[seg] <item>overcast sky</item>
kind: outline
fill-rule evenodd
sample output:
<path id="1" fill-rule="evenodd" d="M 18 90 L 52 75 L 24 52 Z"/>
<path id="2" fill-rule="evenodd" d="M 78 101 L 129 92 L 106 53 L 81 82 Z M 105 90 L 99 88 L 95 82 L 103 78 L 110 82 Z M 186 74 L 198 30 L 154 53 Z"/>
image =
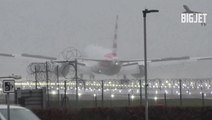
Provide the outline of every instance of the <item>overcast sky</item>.
<path id="1" fill-rule="evenodd" d="M 83 51 L 85 47 L 91 44 L 95 44 L 107 48 L 111 48 L 113 39 L 115 19 L 116 15 L 119 15 L 118 44 L 118 54 L 120 59 L 132 59 L 143 58 L 143 21 L 142 12 L 145 8 L 152 9 L 157 9 L 161 12 L 147 15 L 147 21 L 148 58 L 174 57 L 187 55 L 195 57 L 208 56 L 212 56 L 212 39 L 212 20 L 211 16 L 212 12 L 212 0 L 203 0 L 199 1 L 195 0 L 0 0 L 0 52 L 5 53 L 26 53 L 39 54 L 57 57 L 62 50 L 68 47 L 73 46 Z M 150 73 L 156 77 L 173 77 L 179 76 L 186 77 L 212 77 L 212 60 L 199 63 L 190 63 L 168 66 L 163 66 L 152 68 L 152 72 Z M 32 61 L 7 58 L 0 57 L 0 75 L 19 74 L 26 76 L 26 66 Z M 184 24 L 180 23 L 180 14 L 184 11 L 183 6 L 184 4 L 188 5 L 193 11 L 207 12 L 207 26 L 203 27 L 199 24 Z M 168 73 L 173 74 L 169 76 Z"/>

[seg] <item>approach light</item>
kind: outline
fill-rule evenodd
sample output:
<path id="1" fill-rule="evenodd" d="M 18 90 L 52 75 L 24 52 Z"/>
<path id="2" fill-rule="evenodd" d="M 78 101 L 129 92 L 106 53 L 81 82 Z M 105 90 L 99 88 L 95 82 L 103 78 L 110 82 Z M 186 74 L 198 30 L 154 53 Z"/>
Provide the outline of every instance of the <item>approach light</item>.
<path id="1" fill-rule="evenodd" d="M 136 97 L 133 95 L 132 94 L 131 99 L 134 99 Z"/>
<path id="2" fill-rule="evenodd" d="M 156 95 L 154 98 L 154 99 L 156 102 L 158 98 L 157 97 Z"/>
<path id="3" fill-rule="evenodd" d="M 111 96 L 111 98 L 114 98 L 115 97 L 113 93 Z"/>
<path id="4" fill-rule="evenodd" d="M 165 93 L 168 94 L 168 92 L 169 91 L 165 90 Z"/>
<path id="5" fill-rule="evenodd" d="M 54 91 L 50 92 L 54 95 L 56 95 L 56 91 Z"/>

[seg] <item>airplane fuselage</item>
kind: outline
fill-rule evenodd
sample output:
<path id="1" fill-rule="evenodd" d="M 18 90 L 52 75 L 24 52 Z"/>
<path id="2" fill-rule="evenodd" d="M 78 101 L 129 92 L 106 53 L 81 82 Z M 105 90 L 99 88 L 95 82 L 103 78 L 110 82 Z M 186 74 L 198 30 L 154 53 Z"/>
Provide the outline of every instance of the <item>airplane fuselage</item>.
<path id="1" fill-rule="evenodd" d="M 96 65 L 91 67 L 91 71 L 92 71 L 97 74 L 112 75 L 114 75 L 120 72 L 122 64 L 117 61 L 101 61 L 103 62 L 98 62 Z"/>

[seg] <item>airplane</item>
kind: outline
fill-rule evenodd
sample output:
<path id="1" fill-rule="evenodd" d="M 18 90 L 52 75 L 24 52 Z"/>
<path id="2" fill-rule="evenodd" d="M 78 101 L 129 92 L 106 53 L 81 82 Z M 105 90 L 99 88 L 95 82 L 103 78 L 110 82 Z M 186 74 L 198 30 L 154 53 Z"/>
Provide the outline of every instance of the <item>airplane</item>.
<path id="1" fill-rule="evenodd" d="M 118 20 L 118 16 L 116 16 L 115 29 L 114 37 L 113 41 L 112 50 L 97 46 L 91 45 L 93 46 L 88 46 L 85 51 L 86 51 L 87 56 L 83 57 L 76 57 L 77 63 L 82 72 L 79 73 L 79 77 L 80 75 L 82 79 L 84 74 L 85 75 L 89 75 L 90 79 L 94 79 L 96 74 L 106 75 L 107 76 L 111 76 L 116 75 L 120 73 L 124 67 L 126 68 L 130 66 L 135 66 L 136 71 L 134 69 L 133 73 L 128 71 L 129 72 L 123 74 L 124 78 L 126 78 L 126 74 L 131 74 L 133 77 L 140 78 L 144 76 L 144 60 L 142 59 L 134 59 L 122 60 L 118 58 L 117 49 L 117 44 Z M 67 75 L 69 75 L 71 70 L 72 71 L 73 71 L 73 67 L 71 66 L 67 60 L 61 61 L 54 57 L 45 56 L 41 55 L 35 55 L 24 53 L 20 55 L 19 56 L 31 58 L 36 58 L 48 60 L 50 61 L 50 63 L 58 65 L 59 76 L 64 76 L 62 77 L 68 78 Z M 183 56 L 181 57 L 169 57 L 165 58 L 149 59 L 147 61 L 148 64 L 157 63 L 179 62 L 190 61 L 211 60 L 212 60 L 212 57 L 195 57 Z M 17 55 L 13 54 L 0 53 L 0 56 L 7 57 L 14 57 Z M 52 71 L 56 74 L 57 70 L 55 66 Z M 184 6 L 187 10 L 191 10 L 188 7 Z"/>
<path id="2" fill-rule="evenodd" d="M 195 14 L 197 13 L 201 13 L 203 12 L 199 12 L 191 10 L 187 5 L 183 5 L 183 8 L 186 10 L 182 13 L 191 13 Z M 206 26 L 206 23 L 201 23 L 202 26 Z"/>

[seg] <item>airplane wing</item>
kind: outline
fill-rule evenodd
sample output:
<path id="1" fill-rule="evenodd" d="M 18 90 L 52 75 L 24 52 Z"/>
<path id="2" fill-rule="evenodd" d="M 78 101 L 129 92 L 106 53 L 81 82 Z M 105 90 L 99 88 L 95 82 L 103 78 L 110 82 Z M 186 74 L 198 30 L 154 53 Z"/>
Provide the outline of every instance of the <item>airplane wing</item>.
<path id="1" fill-rule="evenodd" d="M 176 62 L 189 60 L 191 58 L 188 56 L 183 56 L 181 57 L 171 57 L 163 58 L 149 59 L 147 61 L 148 64 L 155 63 L 165 63 L 168 62 L 166 63 L 170 62 L 168 63 L 173 62 L 175 61 Z M 144 65 L 144 60 L 129 60 L 127 61 L 121 61 L 123 62 L 123 66 L 139 65 Z"/>
<path id="2" fill-rule="evenodd" d="M 212 57 L 194 57 L 186 56 L 183 56 L 179 57 L 168 57 L 164 58 L 148 59 L 147 62 L 149 64 L 155 64 L 153 63 L 163 64 L 163 65 L 167 63 L 168 64 L 176 63 L 185 62 L 199 61 L 206 60 L 212 60 Z M 122 63 L 123 68 L 124 67 L 126 66 L 139 65 L 144 65 L 144 60 L 142 59 L 132 59 L 130 60 L 116 60 L 121 63 Z M 91 59 L 81 58 L 79 59 L 87 61 L 102 62 L 109 62 L 113 60 L 97 59 Z"/>
<path id="3" fill-rule="evenodd" d="M 0 53 L 0 56 L 5 57 L 16 57 L 12 54 L 4 53 Z"/>
<path id="4" fill-rule="evenodd" d="M 57 58 L 53 57 L 45 56 L 39 55 L 35 55 L 24 53 L 22 54 L 21 55 L 21 56 L 26 57 L 36 58 L 50 60 L 57 60 Z"/>
<path id="5" fill-rule="evenodd" d="M 212 56 L 204 57 L 196 57 L 184 56 L 182 57 L 177 57 L 163 58 L 158 60 L 156 59 L 151 61 L 151 64 L 157 63 L 162 64 L 166 63 L 169 64 L 177 63 L 188 62 L 196 62 L 201 61 L 212 60 Z"/>
<path id="6" fill-rule="evenodd" d="M 40 59 L 54 61 L 59 60 L 55 57 L 41 55 L 31 54 L 26 53 L 18 54 L 3 53 L 0 53 L 0 57 L 4 57 L 15 58 L 19 57 L 18 58 L 22 57 L 20 58 L 25 58 Z M 78 61 L 77 64 L 81 66 L 86 66 L 86 64 L 80 61 Z"/>
<path id="7" fill-rule="evenodd" d="M 20 54 L 16 54 L 4 53 L 0 53 L 0 56 L 5 57 L 10 57 L 14 58 L 17 57 L 23 57 L 34 58 L 39 59 L 52 60 L 57 60 L 57 58 L 53 57 L 46 56 L 40 55 L 36 55 L 24 53 Z"/>
<path id="8" fill-rule="evenodd" d="M 170 57 L 166 58 L 152 59 L 147 60 L 147 66 L 152 67 L 156 67 L 170 65 L 183 64 L 187 64 L 187 63 L 189 64 L 194 62 L 203 61 L 207 61 L 212 60 L 212 56 L 208 57 L 193 57 L 187 56 L 183 56 L 181 57 Z M 143 61 L 135 62 L 131 62 L 122 64 L 122 68 L 119 75 L 123 75 L 130 74 L 132 76 L 136 78 L 140 78 L 144 76 L 144 61 L 142 60 Z"/>
<path id="9" fill-rule="evenodd" d="M 150 65 L 158 64 L 159 65 L 173 64 L 175 63 L 190 62 L 204 61 L 208 60 L 212 60 L 212 56 L 206 57 L 193 57 L 187 56 L 184 56 L 180 57 L 171 57 L 163 58 L 155 59 L 151 59 L 147 60 L 147 64 Z M 138 65 L 144 65 L 144 60 L 137 60 L 133 61 L 133 60 L 128 62 L 124 61 L 122 61 L 126 63 L 123 63 L 123 66 L 127 66 Z"/>

